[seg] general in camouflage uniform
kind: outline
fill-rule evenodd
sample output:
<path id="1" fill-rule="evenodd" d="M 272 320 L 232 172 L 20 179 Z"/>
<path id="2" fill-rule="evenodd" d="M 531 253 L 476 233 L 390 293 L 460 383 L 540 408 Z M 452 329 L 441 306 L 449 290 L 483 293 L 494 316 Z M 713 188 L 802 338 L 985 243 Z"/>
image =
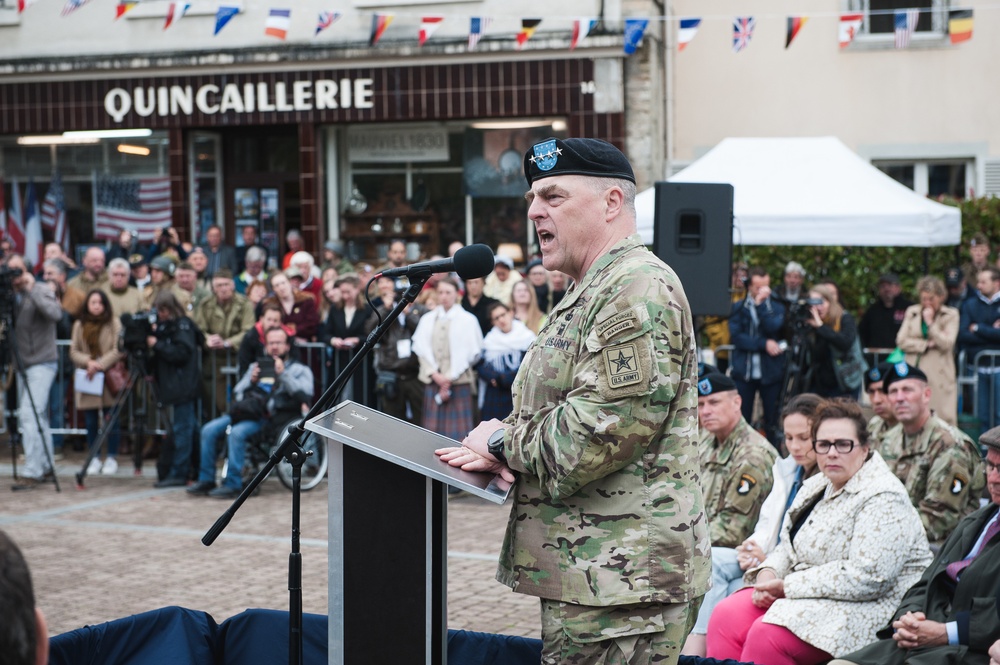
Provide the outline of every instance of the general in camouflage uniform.
<path id="1" fill-rule="evenodd" d="M 643 246 L 634 222 L 634 177 L 625 156 L 607 143 L 587 139 L 549 140 L 534 146 L 525 159 L 530 217 L 536 226 L 546 268 L 564 271 L 578 283 L 553 310 L 526 356 L 513 386 L 513 412 L 507 420 L 482 422 L 463 442 L 465 447 L 438 451 L 449 463 L 470 470 L 495 470 L 510 479 L 518 471 L 511 513 L 497 575 L 499 581 L 542 600 L 543 663 L 675 663 L 710 580 L 710 543 L 699 480 L 695 375 L 697 362 L 689 307 L 676 274 Z"/>
<path id="2" fill-rule="evenodd" d="M 773 465 L 777 456 L 774 447 L 746 422 L 741 413 L 741 398 L 732 379 L 716 372 L 701 378 L 698 383 L 699 418 L 705 434 L 698 443 L 706 514 L 709 521 L 712 546 L 736 548 L 753 533 L 764 500 L 771 491 L 773 484 Z"/>
<path id="3" fill-rule="evenodd" d="M 918 510 L 930 543 L 942 543 L 964 516 L 979 508 L 979 500 L 985 485 L 985 468 L 979 448 L 966 434 L 932 414 L 929 405 L 930 390 L 923 372 L 904 363 L 897 363 L 885 375 L 884 384 L 900 422 L 885 437 L 880 452 L 894 474 L 904 483 L 913 504 Z"/>

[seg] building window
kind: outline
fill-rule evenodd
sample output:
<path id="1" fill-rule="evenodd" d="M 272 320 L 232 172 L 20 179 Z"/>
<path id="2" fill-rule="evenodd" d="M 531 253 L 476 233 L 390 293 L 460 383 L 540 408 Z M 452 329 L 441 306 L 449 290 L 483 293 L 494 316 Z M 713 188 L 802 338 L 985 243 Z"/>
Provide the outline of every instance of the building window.
<path id="1" fill-rule="evenodd" d="M 865 17 L 860 34 L 869 36 L 872 40 L 893 42 L 895 29 L 895 14 L 896 10 L 915 9 L 920 10 L 919 16 L 914 36 L 915 39 L 946 36 L 947 30 L 947 13 L 951 0 L 847 0 L 848 11 L 864 13 Z"/>
<path id="2" fill-rule="evenodd" d="M 873 165 L 886 174 L 919 194 L 933 198 L 949 197 L 957 199 L 964 199 L 970 195 L 974 163 L 970 160 L 899 161 L 873 161 Z"/>

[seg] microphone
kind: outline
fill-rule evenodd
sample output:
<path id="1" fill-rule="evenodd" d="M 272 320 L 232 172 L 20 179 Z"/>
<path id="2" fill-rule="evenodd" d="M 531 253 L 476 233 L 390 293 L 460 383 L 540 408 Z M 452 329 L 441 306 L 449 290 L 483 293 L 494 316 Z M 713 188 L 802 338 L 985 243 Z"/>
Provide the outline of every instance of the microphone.
<path id="1" fill-rule="evenodd" d="M 410 277 L 427 276 L 434 273 L 445 273 L 456 272 L 463 280 L 484 277 L 488 275 L 493 271 L 495 263 L 493 252 L 490 247 L 484 244 L 475 244 L 459 249 L 452 258 L 442 259 L 418 263 L 403 267 L 389 269 L 382 271 L 381 276 L 386 277 Z"/>

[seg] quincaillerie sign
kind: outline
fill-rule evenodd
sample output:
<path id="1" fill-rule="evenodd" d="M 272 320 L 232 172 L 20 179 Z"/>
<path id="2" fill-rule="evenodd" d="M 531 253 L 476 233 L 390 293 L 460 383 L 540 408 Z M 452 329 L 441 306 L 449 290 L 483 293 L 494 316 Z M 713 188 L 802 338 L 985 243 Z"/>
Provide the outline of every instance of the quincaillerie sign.
<path id="1" fill-rule="evenodd" d="M 373 107 L 373 78 L 348 79 L 338 80 L 329 79 L 264 82 L 189 85 L 141 85 L 113 88 L 104 95 L 104 110 L 117 123 L 123 122 L 132 112 L 141 117 L 193 116 L 196 112 L 208 116 L 227 113 L 304 112 L 345 109 L 369 109 Z"/>

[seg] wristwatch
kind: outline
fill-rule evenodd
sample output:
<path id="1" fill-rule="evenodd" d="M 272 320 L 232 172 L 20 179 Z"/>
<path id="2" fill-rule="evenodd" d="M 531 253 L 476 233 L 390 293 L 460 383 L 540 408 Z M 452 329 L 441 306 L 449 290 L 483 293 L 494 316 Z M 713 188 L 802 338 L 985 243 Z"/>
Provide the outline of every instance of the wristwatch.
<path id="1" fill-rule="evenodd" d="M 504 451 L 504 443 L 506 432 L 506 428 L 499 428 L 490 435 L 487 444 L 487 449 L 490 454 L 500 462 L 506 463 L 506 459 Z"/>

